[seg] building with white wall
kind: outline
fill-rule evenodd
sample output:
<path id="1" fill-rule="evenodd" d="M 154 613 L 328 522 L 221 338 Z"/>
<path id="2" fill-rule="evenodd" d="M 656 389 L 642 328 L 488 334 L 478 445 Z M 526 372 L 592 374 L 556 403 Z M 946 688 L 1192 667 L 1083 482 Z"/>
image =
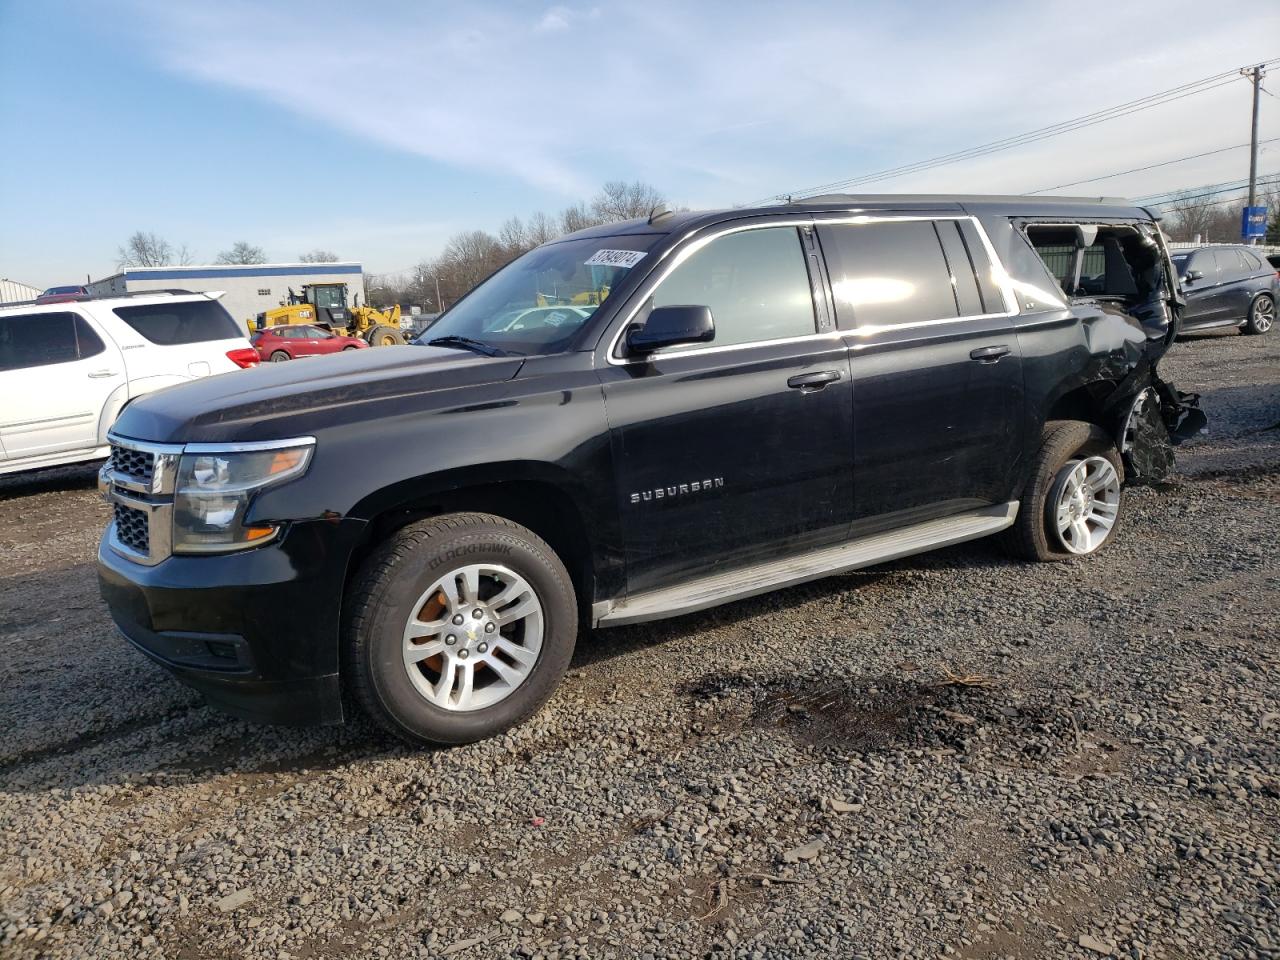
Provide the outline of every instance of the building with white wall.
<path id="1" fill-rule="evenodd" d="M 220 301 L 237 321 L 246 325 L 260 313 L 287 302 L 290 288 L 300 296 L 305 284 L 346 283 L 348 304 L 353 306 L 358 295 L 360 305 L 365 303 L 364 279 L 361 264 L 356 262 L 331 263 L 301 263 L 234 265 L 174 266 L 146 268 L 130 268 L 108 277 L 89 283 L 87 289 L 91 295 L 106 296 L 160 289 L 181 289 L 196 292 L 224 291 Z"/>

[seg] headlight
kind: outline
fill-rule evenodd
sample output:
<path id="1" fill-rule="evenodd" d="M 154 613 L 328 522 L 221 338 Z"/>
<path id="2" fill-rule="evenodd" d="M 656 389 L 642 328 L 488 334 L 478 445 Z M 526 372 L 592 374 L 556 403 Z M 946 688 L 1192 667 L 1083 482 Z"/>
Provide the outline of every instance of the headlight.
<path id="1" fill-rule="evenodd" d="M 315 445 L 312 437 L 282 443 L 238 444 L 219 449 L 217 445 L 189 444 L 182 456 L 179 465 L 173 519 L 173 552 L 178 553 L 224 552 L 268 542 L 279 532 L 275 524 L 246 525 L 244 520 L 253 496 L 264 488 L 301 475 L 308 466 Z"/>

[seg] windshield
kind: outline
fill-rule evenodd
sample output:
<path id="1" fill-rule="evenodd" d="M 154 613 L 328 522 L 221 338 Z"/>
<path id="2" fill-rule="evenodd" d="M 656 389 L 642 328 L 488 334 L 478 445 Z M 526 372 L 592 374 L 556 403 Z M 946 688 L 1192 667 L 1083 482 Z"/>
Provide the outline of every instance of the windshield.
<path id="1" fill-rule="evenodd" d="M 563 241 L 538 247 L 500 270 L 432 324 L 414 343 L 447 345 L 438 341 L 451 338 L 479 345 L 501 354 L 526 355 L 556 353 L 567 348 L 571 340 L 629 271 L 635 268 L 658 239 L 658 235 L 632 235 Z"/>

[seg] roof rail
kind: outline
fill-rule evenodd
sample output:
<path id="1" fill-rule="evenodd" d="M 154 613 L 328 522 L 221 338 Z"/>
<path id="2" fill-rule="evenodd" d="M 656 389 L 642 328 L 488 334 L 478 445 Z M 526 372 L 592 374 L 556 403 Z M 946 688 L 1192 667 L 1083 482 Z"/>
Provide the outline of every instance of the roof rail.
<path id="1" fill-rule="evenodd" d="M 1133 201 L 1120 197 L 1097 196 L 1022 195 L 944 194 L 859 194 L 831 193 L 819 195 L 798 197 L 788 196 L 781 202 L 787 205 L 866 203 L 977 202 L 1032 202 L 1049 204 L 1062 203 L 1136 206 Z"/>
<path id="2" fill-rule="evenodd" d="M 210 296 L 212 292 L 202 291 L 194 291 L 177 288 L 162 288 L 164 289 L 130 291 L 122 293 L 86 294 L 71 294 L 59 295 L 59 300 L 52 300 L 42 303 L 39 298 L 23 301 L 0 303 L 0 308 L 27 306 L 50 306 L 70 302 L 85 302 L 109 299 L 125 299 L 160 295 L 181 296 L 203 295 Z"/>

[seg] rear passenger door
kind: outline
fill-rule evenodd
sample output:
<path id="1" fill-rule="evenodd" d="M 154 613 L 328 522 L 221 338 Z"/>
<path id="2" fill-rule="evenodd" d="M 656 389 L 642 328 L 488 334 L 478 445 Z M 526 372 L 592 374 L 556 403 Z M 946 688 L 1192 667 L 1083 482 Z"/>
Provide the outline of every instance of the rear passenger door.
<path id="1" fill-rule="evenodd" d="M 1023 387 L 1021 359 L 1004 295 L 994 281 L 991 261 L 973 219 L 898 219 L 821 223 L 818 229 L 834 295 L 837 320 L 850 345 L 854 414 L 854 537 L 1009 500 L 1019 467 Z"/>
<path id="2" fill-rule="evenodd" d="M 1253 278 L 1262 273 L 1259 261 L 1253 260 L 1253 255 L 1239 248 L 1218 250 L 1217 254 L 1222 260 L 1223 298 L 1228 317 L 1242 322 L 1247 318 L 1248 312 L 1258 285 Z"/>

